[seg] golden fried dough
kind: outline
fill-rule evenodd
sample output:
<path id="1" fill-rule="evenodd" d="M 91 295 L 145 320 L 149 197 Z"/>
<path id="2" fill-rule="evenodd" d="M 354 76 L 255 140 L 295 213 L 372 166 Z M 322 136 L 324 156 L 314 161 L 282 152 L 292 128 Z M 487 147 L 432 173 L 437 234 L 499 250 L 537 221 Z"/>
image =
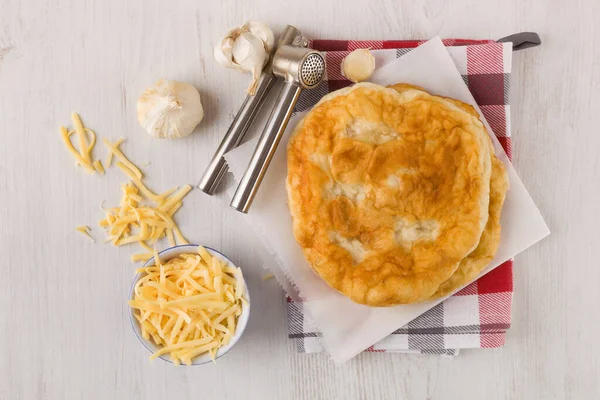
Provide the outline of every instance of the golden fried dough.
<path id="1" fill-rule="evenodd" d="M 496 157 L 492 155 L 492 170 L 490 188 L 489 218 L 477 248 L 461 261 L 458 268 L 450 278 L 441 284 L 437 291 L 432 295 L 431 299 L 443 297 L 466 285 L 475 279 L 480 272 L 487 266 L 494 257 L 499 246 L 501 230 L 500 219 L 502 208 L 508 188 L 508 176 L 503 163 Z"/>
<path id="2" fill-rule="evenodd" d="M 402 92 L 372 84 L 358 84 L 325 96 L 296 127 L 288 146 L 288 196 L 295 236 L 313 270 L 332 287 L 356 302 L 373 306 L 386 306 L 422 301 L 432 296 L 443 282 L 450 278 L 464 258 L 477 247 L 488 220 L 491 166 L 489 138 L 480 120 L 452 102 L 406 86 Z"/>
<path id="3" fill-rule="evenodd" d="M 427 91 L 421 87 L 418 86 L 405 83 L 397 83 L 397 84 L 386 86 L 389 88 L 391 88 L 395 90 L 400 93 L 402 93 L 411 90 L 417 90 L 425 92 Z"/>
<path id="4" fill-rule="evenodd" d="M 477 248 L 461 261 L 457 269 L 449 279 L 442 283 L 431 299 L 443 297 L 468 284 L 488 265 L 495 255 L 499 245 L 501 229 L 500 221 L 501 211 L 509 185 L 507 173 L 503 163 L 495 156 L 491 139 L 489 143 L 492 166 L 490 189 L 489 218 Z M 457 100 L 445 98 L 478 119 L 479 115 L 473 106 Z M 401 93 L 409 89 L 415 89 L 424 91 L 424 89 L 415 86 L 403 84 L 388 86 Z"/>

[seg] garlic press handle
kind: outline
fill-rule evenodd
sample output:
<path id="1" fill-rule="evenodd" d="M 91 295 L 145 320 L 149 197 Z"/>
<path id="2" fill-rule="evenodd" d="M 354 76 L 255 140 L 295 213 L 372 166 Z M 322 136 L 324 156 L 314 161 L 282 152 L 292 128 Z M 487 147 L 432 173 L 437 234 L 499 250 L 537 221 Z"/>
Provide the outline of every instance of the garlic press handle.
<path id="1" fill-rule="evenodd" d="M 256 148 L 253 154 L 246 171 L 241 179 L 239 184 L 230 204 L 233 208 L 243 213 L 247 213 L 257 192 L 288 123 L 300 93 L 302 89 L 298 86 L 291 82 L 286 82 L 280 92 L 278 98 L 261 135 Z"/>
<path id="2" fill-rule="evenodd" d="M 230 126 L 197 186 L 201 190 L 210 195 L 214 193 L 228 169 L 224 156 L 229 151 L 237 147 L 245 137 L 274 83 L 276 78 L 269 72 L 263 72 L 259 81 L 255 96 L 248 95 L 245 99 L 241 107 Z"/>

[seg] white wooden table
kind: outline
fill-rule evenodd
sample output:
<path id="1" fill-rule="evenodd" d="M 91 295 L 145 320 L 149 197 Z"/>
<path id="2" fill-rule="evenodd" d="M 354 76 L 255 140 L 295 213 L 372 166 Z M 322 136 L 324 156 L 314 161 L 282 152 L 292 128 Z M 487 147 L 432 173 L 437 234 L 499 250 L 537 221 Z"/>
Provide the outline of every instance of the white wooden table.
<path id="1" fill-rule="evenodd" d="M 598 116 L 600 109 L 600 8 L 597 0 L 581 0 L 578 5 L 540 0 L 472 1 L 468 0 L 392 1 L 309 0 L 277 2 L 121 0 L 70 1 L 64 0 L 0 0 L 0 318 L 0 399 L 243 399 L 389 399 L 396 398 L 419 399 L 588 399 L 600 397 L 600 311 L 599 269 L 600 176 Z M 313 37 L 369 39 L 446 37 L 497 38 L 522 30 L 537 30 L 545 41 L 542 47 L 514 54 L 512 96 L 515 165 L 554 234 L 517 258 L 513 322 L 505 349 L 464 351 L 454 360 L 430 356 L 365 354 L 337 368 L 323 355 L 299 355 L 286 335 L 286 319 L 283 296 L 275 281 L 262 282 L 255 239 L 242 218 L 227 206 L 227 196 L 209 197 L 197 191 L 188 196 L 178 218 L 190 240 L 218 247 L 246 270 L 253 299 L 253 314 L 247 332 L 236 348 L 216 365 L 196 368 L 176 368 L 159 361 L 152 363 L 130 328 L 126 300 L 134 269 L 128 258 L 133 249 L 91 243 L 74 231 L 76 225 L 89 224 L 99 239 L 100 200 L 117 203 L 122 175 L 114 168 L 105 176 L 90 176 L 75 168 L 58 135 L 58 125 L 69 124 L 70 111 L 77 111 L 102 138 L 127 137 L 124 151 L 140 165 L 152 161 L 146 169 L 150 185 L 163 190 L 177 184 L 196 183 L 242 99 L 247 77 L 218 67 L 212 57 L 212 46 L 227 29 L 249 18 L 263 20 L 279 31 L 288 22 Z M 200 128 L 187 140 L 168 142 L 149 139 L 136 122 L 135 101 L 144 88 L 161 77 L 193 82 L 201 91 L 207 115 Z"/>

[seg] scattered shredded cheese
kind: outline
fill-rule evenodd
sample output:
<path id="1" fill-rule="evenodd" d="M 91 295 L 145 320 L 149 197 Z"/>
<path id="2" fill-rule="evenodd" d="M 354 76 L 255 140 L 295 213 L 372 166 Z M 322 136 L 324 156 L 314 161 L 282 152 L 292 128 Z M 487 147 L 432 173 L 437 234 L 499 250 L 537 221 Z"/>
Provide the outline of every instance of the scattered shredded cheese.
<path id="1" fill-rule="evenodd" d="M 147 252 L 131 255 L 132 262 L 146 261 L 152 257 L 152 248 L 146 242 L 154 243 L 164 237 L 168 238 L 170 245 L 183 244 L 189 244 L 173 220 L 174 215 L 182 205 L 182 200 L 191 189 L 191 185 L 185 185 L 179 188 L 175 187 L 157 195 L 144 184 L 142 171 L 125 156 L 119 146 L 125 141 L 121 138 L 113 143 L 103 138 L 103 142 L 109 150 L 108 158 L 105 163 L 107 168 L 111 166 L 113 157 L 117 159 L 116 166 L 124 172 L 131 181 L 123 185 L 123 194 L 119 207 L 105 208 L 102 201 L 100 206 L 106 213 L 106 218 L 99 221 L 99 225 L 106 230 L 107 238 L 104 242 L 119 246 L 132 243 L 139 243 Z M 105 174 L 105 167 L 100 160 L 93 160 L 92 151 L 96 142 L 96 132 L 84 126 L 78 114 L 74 113 L 71 116 L 74 129 L 70 131 L 64 127 L 60 127 L 61 137 L 67 149 L 73 156 L 78 164 L 91 173 Z M 76 227 L 78 231 L 92 238 L 87 227 Z M 77 138 L 78 150 L 73 144 L 71 138 L 74 134 Z"/>
<path id="2" fill-rule="evenodd" d="M 131 181 L 122 187 L 123 195 L 120 203 L 120 207 L 106 208 L 106 218 L 98 222 L 106 231 L 108 236 L 107 240 L 117 246 L 133 243 L 139 243 L 148 253 L 134 254 L 130 257 L 133 262 L 146 261 L 150 258 L 149 253 L 153 250 L 145 241 L 150 240 L 152 244 L 166 235 L 171 247 L 177 244 L 189 244 L 172 218 L 176 211 L 181 207 L 183 198 L 191 189 L 191 185 L 185 185 L 178 189 L 174 187 L 158 196 L 144 184 L 135 171 L 139 170 L 134 164 L 130 162 L 120 150 L 114 151 L 123 140 L 118 140 L 115 145 L 107 144 L 119 160 L 116 164 Z M 144 176 L 140 171 L 139 175 Z"/>
<path id="3" fill-rule="evenodd" d="M 76 160 L 78 165 L 80 165 L 86 169 L 86 171 L 93 173 L 94 169 L 91 164 L 88 163 L 85 159 L 74 147 L 70 140 L 69 134 L 66 128 L 61 126 L 60 131 L 63 142 L 67 148 L 69 152 L 73 155 Z"/>
<path id="4" fill-rule="evenodd" d="M 108 168 L 109 166 L 110 168 L 112 161 L 114 152 L 110 151 L 109 152 L 106 163 Z M 125 139 L 121 138 L 115 142 L 112 146 L 118 147 L 124 140 Z"/>
<path id="5" fill-rule="evenodd" d="M 72 112 L 72 116 L 71 114 L 73 124 L 78 137 L 79 149 L 82 156 L 87 163 L 91 165 L 91 159 L 88 148 L 86 142 L 85 134 L 83 125 L 78 114 Z"/>
<path id="6" fill-rule="evenodd" d="M 194 357 L 207 353 L 215 360 L 217 350 L 221 347 L 227 345 L 235 333 L 238 318 L 242 312 L 243 305 L 247 303 L 242 293 L 243 287 L 241 271 L 237 268 L 224 264 L 199 245 L 197 254 L 182 254 L 164 263 L 160 261 L 158 254 L 154 251 L 155 262 L 153 266 L 137 269 L 136 273 L 145 273 L 135 285 L 134 298 L 128 304 L 135 309 L 134 314 L 140 326 L 143 338 L 153 342 L 161 348 L 149 358 L 152 360 L 167 353 L 176 365 L 183 363 L 190 365 Z"/>
<path id="7" fill-rule="evenodd" d="M 84 225 L 85 226 L 77 226 L 75 229 L 79 232 L 83 234 L 88 237 L 91 241 L 95 243 L 95 239 L 91 236 L 89 227 Z"/>
<path id="8" fill-rule="evenodd" d="M 191 189 L 191 185 L 185 185 L 179 189 L 167 199 L 164 200 L 160 206 L 161 210 L 166 212 L 182 199 Z"/>
<path id="9" fill-rule="evenodd" d="M 154 254 L 150 253 L 138 253 L 140 254 L 135 254 L 131 255 L 131 261 L 134 262 L 139 262 L 141 261 L 145 262 L 152 258 Z"/>
<path id="10" fill-rule="evenodd" d="M 109 149 L 110 153 L 114 154 L 125 166 L 131 170 L 138 179 L 142 179 L 143 176 L 139 168 L 129 161 L 122 152 L 119 147 L 123 140 L 121 140 L 112 144 L 107 140 L 103 138 L 103 142 Z"/>
<path id="11" fill-rule="evenodd" d="M 104 173 L 105 175 L 105 169 L 104 169 L 101 161 L 99 160 L 97 160 L 93 162 L 93 166 L 96 171 L 97 172 L 103 175 Z"/>
<path id="12" fill-rule="evenodd" d="M 131 180 L 146 197 L 156 202 L 161 200 L 160 196 L 154 194 L 151 190 L 147 188 L 144 184 L 130 168 L 120 161 L 119 160 L 116 164 L 118 168 L 122 170 Z"/>
<path id="13" fill-rule="evenodd" d="M 69 131 L 61 125 L 60 129 L 61 137 L 66 148 L 74 157 L 77 164 L 82 166 L 87 172 L 94 173 L 92 172 L 105 173 L 101 165 L 96 167 L 96 163 L 92 158 L 92 151 L 96 142 L 96 135 L 94 131 L 84 127 L 78 114 L 73 112 L 71 116 L 75 130 Z M 76 149 L 71 141 L 71 135 L 77 134 L 78 149 Z"/>
<path id="14" fill-rule="evenodd" d="M 274 278 L 274 275 L 270 273 L 268 273 L 262 276 L 262 281 L 266 281 Z"/>

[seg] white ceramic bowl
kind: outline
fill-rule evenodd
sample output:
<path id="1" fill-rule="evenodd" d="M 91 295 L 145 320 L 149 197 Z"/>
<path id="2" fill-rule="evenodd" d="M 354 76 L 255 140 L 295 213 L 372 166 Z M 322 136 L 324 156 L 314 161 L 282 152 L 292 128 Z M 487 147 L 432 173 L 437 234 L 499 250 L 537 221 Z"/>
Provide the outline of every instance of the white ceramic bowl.
<path id="1" fill-rule="evenodd" d="M 235 333 L 228 344 L 218 349 L 216 355 L 216 359 L 225 355 L 238 341 L 242 335 L 249 319 L 250 311 L 250 300 L 247 287 L 242 273 L 242 281 L 245 293 L 245 297 L 249 304 L 242 304 L 242 312 L 238 319 Z M 181 254 L 188 253 L 196 253 L 198 245 L 189 244 L 176 246 L 164 250 L 159 253 L 161 261 L 165 262 Z M 153 353 L 161 348 L 153 343 L 143 338 L 139 324 L 134 315 L 134 309 L 130 307 L 130 318 L 133 329 L 137 337 L 144 346 L 152 353 Z M 217 257 L 223 262 L 233 267 L 236 267 L 228 258 L 221 253 L 211 248 L 204 246 L 211 255 Z M 208 363 L 212 361 L 209 354 L 207 353 L 196 357 L 192 361 L 192 365 L 200 365 Z M 130 293 L 130 299 L 134 298 L 135 283 L 145 274 L 141 273 L 136 275 L 133 282 Z M 158 357 L 163 360 L 172 363 L 168 354 Z M 147 261 L 144 267 L 151 266 L 154 262 L 154 257 Z"/>

